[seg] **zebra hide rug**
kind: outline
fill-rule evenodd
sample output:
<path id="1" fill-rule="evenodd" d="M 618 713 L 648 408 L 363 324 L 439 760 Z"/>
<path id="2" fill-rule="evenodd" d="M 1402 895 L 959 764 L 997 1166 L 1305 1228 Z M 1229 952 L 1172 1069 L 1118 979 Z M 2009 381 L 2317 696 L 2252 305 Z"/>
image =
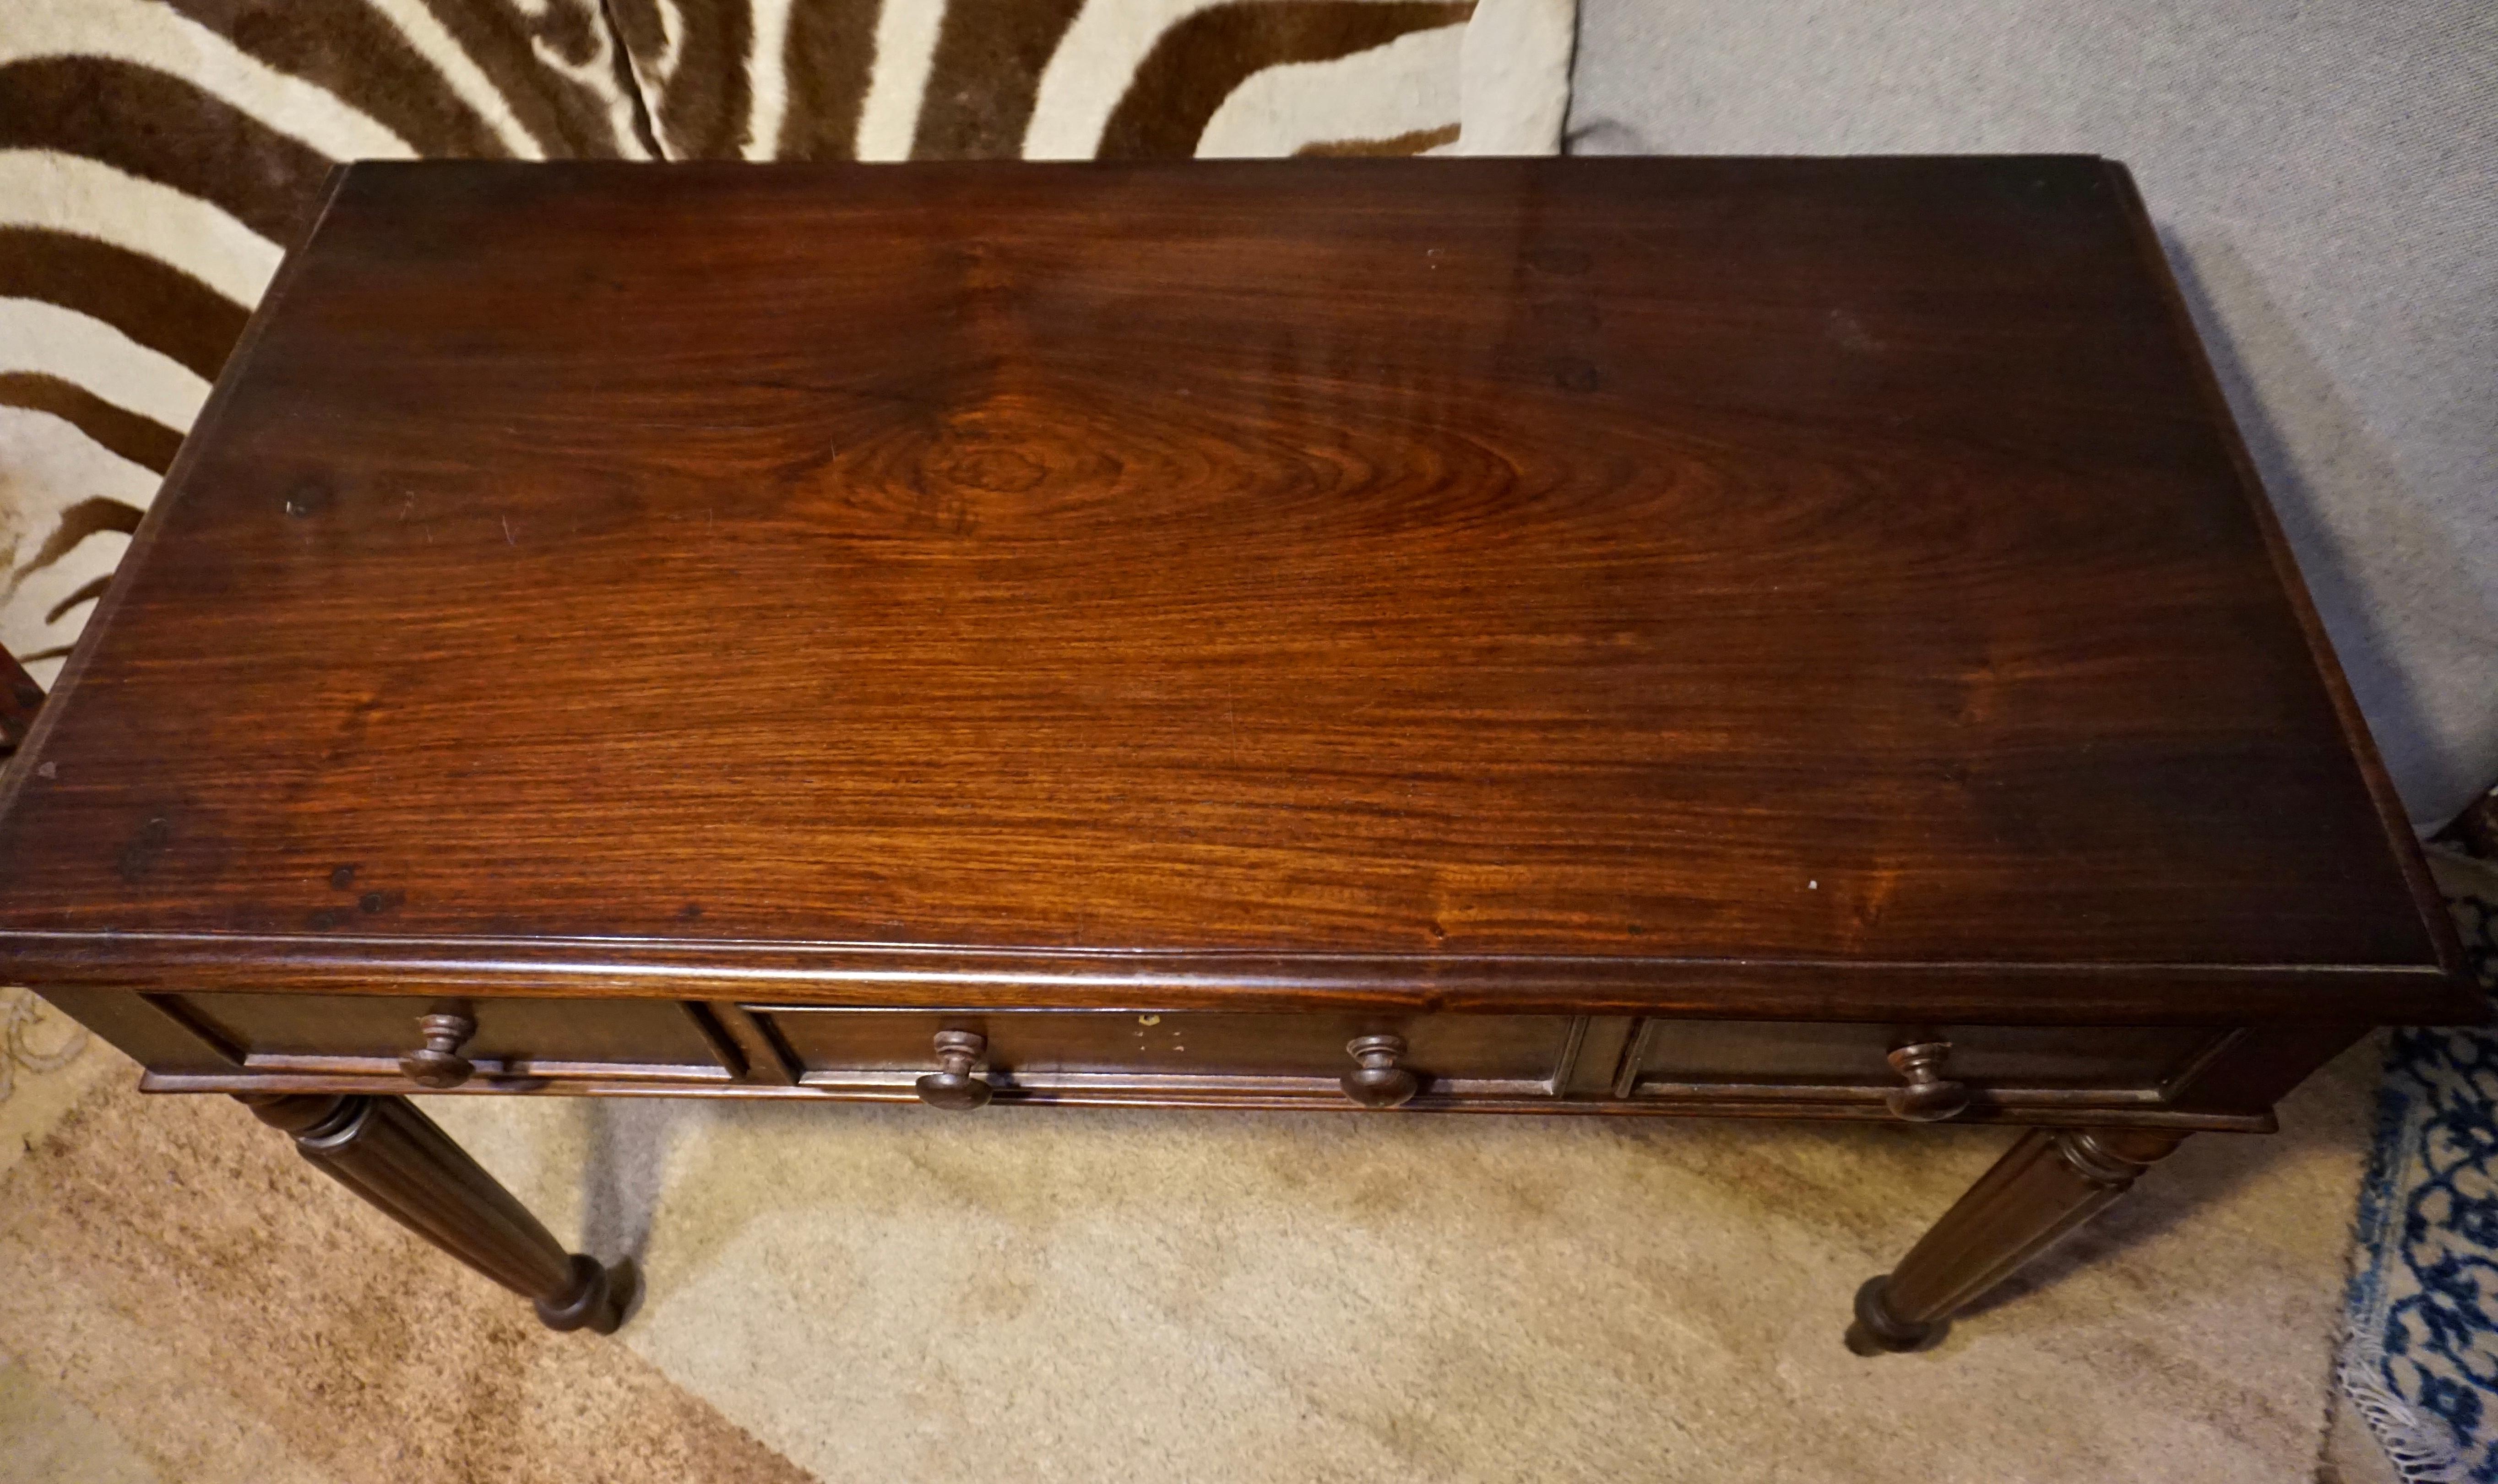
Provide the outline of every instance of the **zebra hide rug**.
<path id="1" fill-rule="evenodd" d="M 0 12 L 0 547 L 8 553 L 0 643 L 48 681 L 74 642 L 230 349 L 333 162 L 360 158 L 1074 158 L 1555 152 L 1566 104 L 1576 0 L 11 0 Z"/>

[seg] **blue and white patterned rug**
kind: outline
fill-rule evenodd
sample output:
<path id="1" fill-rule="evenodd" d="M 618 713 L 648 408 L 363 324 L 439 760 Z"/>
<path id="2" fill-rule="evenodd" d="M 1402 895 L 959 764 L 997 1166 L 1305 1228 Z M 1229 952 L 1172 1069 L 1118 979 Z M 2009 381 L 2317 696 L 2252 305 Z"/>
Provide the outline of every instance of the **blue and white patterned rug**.
<path id="1" fill-rule="evenodd" d="M 2387 1046 L 2375 1146 L 2361 1195 L 2348 1305 L 2349 1332 L 2338 1365 L 2339 1379 L 2405 1480 L 2498 1484 L 2498 1026 L 2397 1030 Z M 2498 995 L 2498 862 L 2432 848 L 2432 865 L 2482 987 Z"/>

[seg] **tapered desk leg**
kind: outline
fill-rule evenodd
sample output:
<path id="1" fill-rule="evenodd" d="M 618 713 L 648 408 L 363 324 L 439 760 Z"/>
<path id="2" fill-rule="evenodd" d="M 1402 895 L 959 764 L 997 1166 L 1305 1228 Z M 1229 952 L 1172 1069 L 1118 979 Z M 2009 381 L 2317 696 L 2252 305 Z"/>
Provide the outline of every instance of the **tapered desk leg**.
<path id="1" fill-rule="evenodd" d="M 2173 1129 L 2117 1129 L 2028 1131 L 1940 1219 L 1889 1275 L 1874 1278 L 1860 1288 L 1845 1343 L 1859 1355 L 1909 1350 L 1941 1336 L 1951 1315 L 2118 1199 L 2145 1168 L 2172 1152 L 2186 1135 Z"/>
<path id="2" fill-rule="evenodd" d="M 614 1333 L 631 1297 L 630 1267 L 605 1268 L 590 1256 L 568 1253 L 528 1211 L 423 1113 L 401 1096 L 325 1094 L 242 1094 L 240 1099 L 264 1121 L 292 1135 L 304 1157 L 375 1207 L 490 1279 L 531 1300 L 541 1320 L 551 1329 Z"/>

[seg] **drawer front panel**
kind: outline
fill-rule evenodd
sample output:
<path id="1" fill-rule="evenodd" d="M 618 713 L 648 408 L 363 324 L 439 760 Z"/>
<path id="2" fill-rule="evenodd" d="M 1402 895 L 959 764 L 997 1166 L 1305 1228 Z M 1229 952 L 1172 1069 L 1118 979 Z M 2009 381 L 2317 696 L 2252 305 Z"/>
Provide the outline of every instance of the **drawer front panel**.
<path id="1" fill-rule="evenodd" d="M 1424 1079 L 1425 1095 L 1551 1095 L 1578 1040 L 1579 1023 L 1572 1017 L 1161 1011 L 921 1011 L 755 1005 L 745 1007 L 762 1021 L 802 1069 L 802 1081 L 816 1087 L 908 1081 L 935 1066 L 933 1040 L 943 1030 L 977 1031 L 987 1043 L 977 1066 L 1005 1090 L 1076 1087 L 1161 1089 L 1186 1082 L 1265 1084 L 1243 1091 L 1337 1095 L 1337 1080 L 1357 1066 L 1345 1048 L 1356 1037 L 1386 1032 L 1403 1037 L 1408 1047 L 1398 1063 Z"/>
<path id="2" fill-rule="evenodd" d="M 713 1082 L 732 1080 L 740 1068 L 695 1008 L 673 1000 L 494 997 L 440 999 L 418 996 L 311 995 L 199 993 L 158 1001 L 235 1052 L 250 1070 L 398 1076 L 400 1058 L 424 1043 L 418 1021 L 435 1008 L 453 1007 L 476 1021 L 476 1032 L 458 1049 L 483 1079 L 628 1079 Z"/>
<path id="3" fill-rule="evenodd" d="M 1869 1025 L 1648 1020 L 1636 1029 L 1617 1091 L 1627 1096 L 1681 1096 L 1693 1089 L 1778 1088 L 1888 1089 L 1901 1084 L 1886 1055 L 1904 1036 L 1892 1027 Z M 1938 1033 L 1950 1046 L 1945 1074 L 1984 1095 L 2105 1093 L 2120 1101 L 2157 1100 L 2160 1090 L 2233 1032 L 2210 1027 L 1944 1026 Z"/>

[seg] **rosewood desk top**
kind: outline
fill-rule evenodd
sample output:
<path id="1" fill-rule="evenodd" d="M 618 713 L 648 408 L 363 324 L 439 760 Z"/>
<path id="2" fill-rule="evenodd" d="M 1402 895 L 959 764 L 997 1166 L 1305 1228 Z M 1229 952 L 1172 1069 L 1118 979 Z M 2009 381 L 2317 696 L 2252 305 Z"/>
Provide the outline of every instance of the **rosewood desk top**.
<path id="1" fill-rule="evenodd" d="M 381 976 L 483 990 L 977 1003 L 1380 1004 L 2066 1022 L 2404 1021 L 2463 1015 L 2450 935 L 2124 170 L 2096 158 L 866 167 L 353 166 L 269 294 L 0 800 L 0 970 L 27 982 L 352 989 Z"/>

